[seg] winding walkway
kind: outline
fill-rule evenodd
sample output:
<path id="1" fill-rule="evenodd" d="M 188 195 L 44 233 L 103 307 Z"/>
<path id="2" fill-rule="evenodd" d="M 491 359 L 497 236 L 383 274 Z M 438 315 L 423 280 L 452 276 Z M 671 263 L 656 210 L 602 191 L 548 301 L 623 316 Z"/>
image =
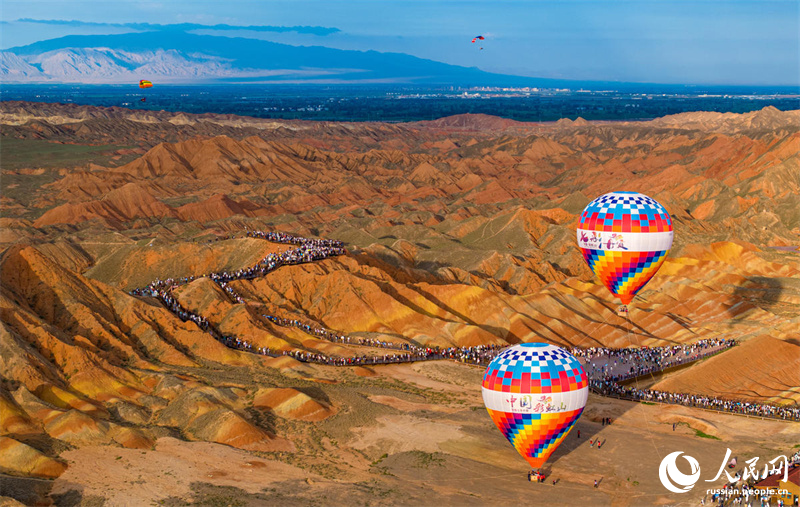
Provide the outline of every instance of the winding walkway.
<path id="1" fill-rule="evenodd" d="M 173 294 L 174 289 L 205 276 L 216 283 L 234 303 L 246 304 L 246 300 L 229 285 L 234 280 L 250 280 L 264 276 L 282 266 L 308 263 L 347 254 L 342 241 L 305 238 L 284 233 L 249 231 L 245 236 L 282 244 L 296 245 L 297 248 L 278 253 L 270 253 L 252 266 L 231 272 L 223 271 L 181 278 L 156 279 L 145 287 L 133 289 L 130 295 L 156 298 L 182 321 L 192 321 L 227 347 L 241 351 L 274 357 L 289 356 L 299 361 L 335 366 L 350 366 L 392 364 L 447 359 L 480 366 L 485 366 L 506 347 L 495 345 L 484 345 L 473 347 L 425 347 L 410 343 L 400 343 L 353 336 L 315 324 L 273 315 L 261 314 L 263 320 L 275 325 L 296 328 L 309 335 L 346 346 L 360 346 L 387 350 L 385 354 L 373 355 L 362 354 L 349 357 L 333 356 L 301 349 L 277 350 L 257 346 L 242 338 L 223 334 L 204 317 L 183 307 Z M 726 412 L 800 421 L 800 409 L 766 404 L 758 404 L 737 400 L 727 400 L 677 393 L 669 393 L 624 387 L 621 382 L 647 375 L 653 375 L 669 368 L 697 361 L 723 351 L 737 344 L 732 340 L 702 340 L 693 344 L 668 347 L 656 347 L 629 349 L 591 348 L 587 349 L 573 348 L 572 352 L 584 366 L 589 377 L 592 390 L 598 394 L 636 401 L 654 401 L 715 409 Z"/>

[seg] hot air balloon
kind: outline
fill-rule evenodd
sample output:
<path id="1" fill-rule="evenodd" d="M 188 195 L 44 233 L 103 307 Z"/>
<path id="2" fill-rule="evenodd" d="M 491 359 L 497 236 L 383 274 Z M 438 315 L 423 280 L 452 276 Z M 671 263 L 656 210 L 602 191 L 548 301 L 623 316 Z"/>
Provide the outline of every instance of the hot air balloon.
<path id="1" fill-rule="evenodd" d="M 497 427 L 534 469 L 540 468 L 567 435 L 583 411 L 588 397 L 588 377 L 577 359 L 564 349 L 545 343 L 522 343 L 504 350 L 487 366 L 482 383 L 482 395 L 487 411 Z"/>
<path id="2" fill-rule="evenodd" d="M 606 194 L 594 199 L 582 212 L 577 232 L 578 245 L 589 267 L 611 293 L 618 297 L 624 305 L 629 304 L 636 294 L 656 273 L 664 261 L 673 241 L 673 230 L 670 217 L 664 207 L 655 200 L 641 193 L 620 191 Z"/>
<path id="3" fill-rule="evenodd" d="M 151 81 L 145 80 L 140 80 L 139 83 L 139 87 L 143 89 L 146 88 L 152 88 L 153 85 Z"/>

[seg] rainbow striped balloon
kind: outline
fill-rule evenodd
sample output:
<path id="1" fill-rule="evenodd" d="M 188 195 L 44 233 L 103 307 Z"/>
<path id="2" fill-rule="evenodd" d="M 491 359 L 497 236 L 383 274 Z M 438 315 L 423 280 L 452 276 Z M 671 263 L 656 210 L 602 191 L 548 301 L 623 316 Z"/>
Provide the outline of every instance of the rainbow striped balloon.
<path id="1" fill-rule="evenodd" d="M 488 366 L 483 377 L 482 392 L 485 407 L 497 427 L 523 457 L 535 468 L 540 468 L 567 435 L 583 411 L 588 397 L 588 378 L 579 361 L 563 348 L 544 343 L 522 343 L 504 350 Z"/>
<path id="2" fill-rule="evenodd" d="M 664 261 L 673 241 L 673 231 L 671 219 L 664 207 L 654 199 L 640 193 L 619 191 L 606 194 L 595 199 L 583 210 L 577 232 L 578 245 L 589 267 L 608 289 L 625 304 L 629 304 L 638 291 L 652 278 Z"/>

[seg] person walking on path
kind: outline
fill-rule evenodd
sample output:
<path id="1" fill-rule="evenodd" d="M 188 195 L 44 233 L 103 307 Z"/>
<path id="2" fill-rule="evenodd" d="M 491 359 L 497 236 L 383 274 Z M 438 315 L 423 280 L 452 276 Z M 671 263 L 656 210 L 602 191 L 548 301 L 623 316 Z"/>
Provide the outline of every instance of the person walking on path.
<path id="1" fill-rule="evenodd" d="M 598 481 L 596 480 L 594 480 L 594 488 L 597 488 L 598 486 Z"/>

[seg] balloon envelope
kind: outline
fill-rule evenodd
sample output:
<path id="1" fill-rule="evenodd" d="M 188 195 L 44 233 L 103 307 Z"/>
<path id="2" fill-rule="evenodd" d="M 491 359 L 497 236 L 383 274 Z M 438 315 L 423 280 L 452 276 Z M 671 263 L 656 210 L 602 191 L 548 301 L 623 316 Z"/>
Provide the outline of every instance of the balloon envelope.
<path id="1" fill-rule="evenodd" d="M 652 278 L 664 261 L 673 241 L 673 229 L 669 215 L 663 206 L 648 196 L 635 192 L 612 192 L 594 199 L 582 212 L 577 232 L 578 245 L 589 267 L 607 288 L 625 304 L 629 303 L 640 289 Z"/>
<path id="2" fill-rule="evenodd" d="M 541 467 L 566 436 L 584 409 L 588 396 L 588 378 L 579 361 L 563 348 L 544 343 L 523 343 L 504 350 L 488 366 L 483 378 L 482 388 L 483 400 L 489 414 L 498 428 L 524 458 L 535 468 Z"/>

